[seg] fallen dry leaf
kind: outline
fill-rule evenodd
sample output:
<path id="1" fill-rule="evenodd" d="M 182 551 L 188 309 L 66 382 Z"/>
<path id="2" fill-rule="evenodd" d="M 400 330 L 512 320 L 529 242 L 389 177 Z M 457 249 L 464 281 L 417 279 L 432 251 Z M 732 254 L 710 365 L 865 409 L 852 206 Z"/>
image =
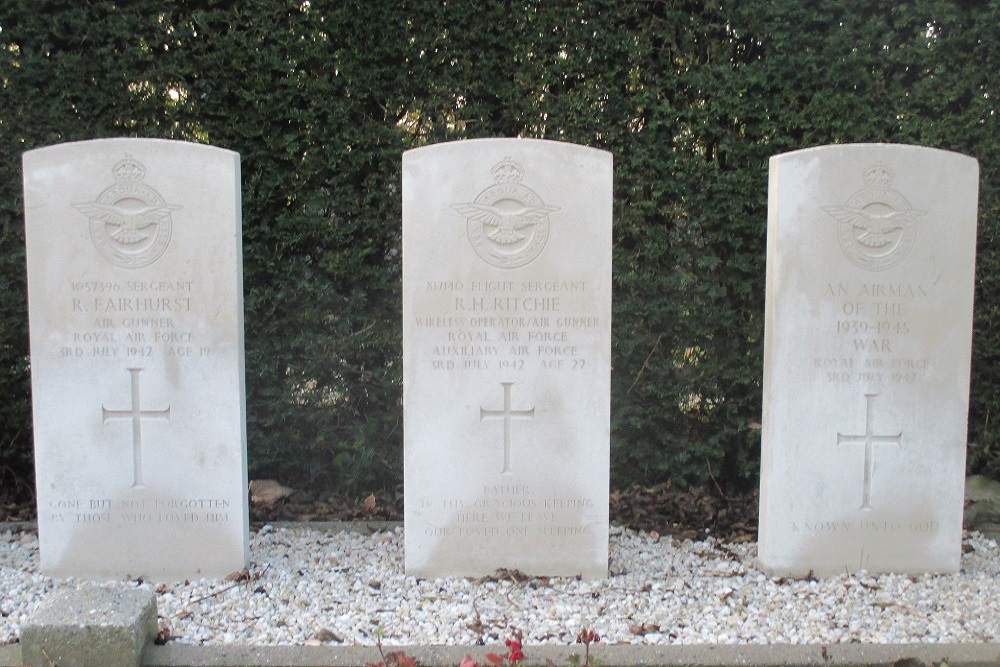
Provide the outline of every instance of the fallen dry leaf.
<path id="1" fill-rule="evenodd" d="M 399 667 L 416 667 L 417 663 L 415 658 L 401 651 L 397 652 L 390 652 L 385 655 L 385 661 L 386 665 L 395 665 Z"/>
<path id="2" fill-rule="evenodd" d="M 314 639 L 321 642 L 334 642 L 341 643 L 343 642 L 343 638 L 327 628 L 322 628 L 316 632 L 313 638 Z"/>
<path id="3" fill-rule="evenodd" d="M 660 628 L 659 625 L 648 623 L 636 624 L 630 626 L 629 630 L 632 634 L 642 636 L 647 634 L 660 632 Z"/>
<path id="4" fill-rule="evenodd" d="M 160 623 L 158 633 L 154 640 L 154 644 L 159 645 L 165 645 L 172 637 L 170 630 L 168 625 Z"/>
<path id="5" fill-rule="evenodd" d="M 244 569 L 244 570 L 232 572 L 222 579 L 227 582 L 248 581 L 250 577 L 249 569 Z"/>
<path id="6" fill-rule="evenodd" d="M 249 484 L 249 491 L 251 504 L 256 507 L 272 507 L 280 500 L 293 494 L 296 490 L 282 485 L 276 480 L 252 480 Z"/>

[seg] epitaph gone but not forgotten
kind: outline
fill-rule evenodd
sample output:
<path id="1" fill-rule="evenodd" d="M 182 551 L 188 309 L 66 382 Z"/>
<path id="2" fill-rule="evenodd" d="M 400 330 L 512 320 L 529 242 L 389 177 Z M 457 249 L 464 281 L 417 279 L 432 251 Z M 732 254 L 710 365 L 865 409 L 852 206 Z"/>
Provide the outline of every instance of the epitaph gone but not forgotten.
<path id="1" fill-rule="evenodd" d="M 239 155 L 228 150 L 181 142 L 139 139 L 110 139 L 64 144 L 26 152 L 23 159 L 35 449 L 41 565 L 45 573 L 79 576 L 221 576 L 247 566 L 248 544 Z"/>

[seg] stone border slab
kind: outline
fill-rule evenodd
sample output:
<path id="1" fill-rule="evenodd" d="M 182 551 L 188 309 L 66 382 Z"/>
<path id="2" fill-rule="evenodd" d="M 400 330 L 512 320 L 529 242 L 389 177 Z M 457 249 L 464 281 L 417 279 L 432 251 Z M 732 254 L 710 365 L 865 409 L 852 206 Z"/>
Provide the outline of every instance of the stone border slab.
<path id="1" fill-rule="evenodd" d="M 149 590 L 135 589 L 90 587 L 85 589 L 60 591 L 49 596 L 20 632 L 22 661 L 36 667 L 139 667 L 144 648 L 155 638 L 158 630 L 155 593 Z"/>

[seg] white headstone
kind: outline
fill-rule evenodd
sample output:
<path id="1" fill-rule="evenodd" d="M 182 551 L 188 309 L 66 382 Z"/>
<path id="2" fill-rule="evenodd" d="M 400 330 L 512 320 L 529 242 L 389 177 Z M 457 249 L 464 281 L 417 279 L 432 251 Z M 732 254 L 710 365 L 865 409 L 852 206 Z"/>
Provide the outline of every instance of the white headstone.
<path id="1" fill-rule="evenodd" d="M 847 572 L 957 572 L 960 560 L 971 344 L 979 164 L 974 159 L 951 152 L 911 146 L 864 144 L 814 148 L 772 157 L 770 165 L 759 554 L 763 568 L 783 575 L 832 575 Z"/>
<path id="2" fill-rule="evenodd" d="M 141 139 L 108 139 L 64 144 L 26 152 L 23 159 L 36 475 L 42 570 L 50 574 L 85 576 L 221 576 L 246 566 L 248 543 L 239 156 L 234 152 L 191 143 Z"/>
<path id="3" fill-rule="evenodd" d="M 504 567 L 536 575 L 579 575 L 595 579 L 607 576 L 610 392 L 612 155 L 595 149 L 543 140 L 491 139 L 437 144 L 403 154 L 403 301 L 406 572 L 419 576 L 482 576 Z"/>

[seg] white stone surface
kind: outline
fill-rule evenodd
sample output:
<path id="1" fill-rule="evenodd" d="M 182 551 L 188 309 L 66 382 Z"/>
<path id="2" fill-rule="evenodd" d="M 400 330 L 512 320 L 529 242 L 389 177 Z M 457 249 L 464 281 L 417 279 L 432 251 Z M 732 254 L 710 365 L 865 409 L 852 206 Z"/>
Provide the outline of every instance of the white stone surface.
<path id="1" fill-rule="evenodd" d="M 35 449 L 42 568 L 46 573 L 79 576 L 187 576 L 224 574 L 244 567 L 249 554 L 247 502 L 239 157 L 234 151 L 165 140 L 112 139 L 64 144 L 26 152 L 23 158 Z"/>
<path id="2" fill-rule="evenodd" d="M 960 154 L 912 146 L 865 144 L 814 148 L 772 157 L 770 166 L 759 558 L 766 570 L 787 575 L 829 575 L 847 572 L 957 572 L 960 562 L 978 195 L 978 162 Z"/>
<path id="3" fill-rule="evenodd" d="M 406 573 L 423 577 L 487 575 L 503 567 L 538 575 L 581 575 L 590 579 L 607 575 L 610 383 L 612 155 L 595 149 L 541 140 L 489 139 L 433 145 L 403 154 L 403 286 Z"/>

